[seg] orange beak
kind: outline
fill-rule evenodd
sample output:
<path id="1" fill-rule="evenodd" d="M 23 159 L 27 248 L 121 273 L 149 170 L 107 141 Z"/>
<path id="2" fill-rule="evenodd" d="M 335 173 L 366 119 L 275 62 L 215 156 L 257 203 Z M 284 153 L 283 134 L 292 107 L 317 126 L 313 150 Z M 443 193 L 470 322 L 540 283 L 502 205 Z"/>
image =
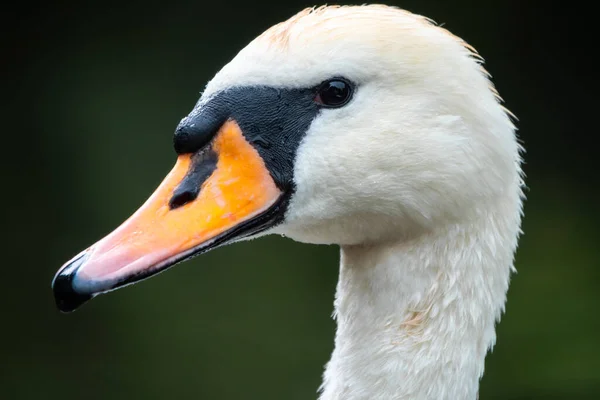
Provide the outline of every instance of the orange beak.
<path id="1" fill-rule="evenodd" d="M 57 304 L 62 311 L 71 311 L 94 296 L 143 279 L 157 273 L 182 260 L 204 251 L 265 229 L 279 216 L 282 192 L 276 185 L 258 152 L 244 137 L 237 123 L 230 120 L 223 125 L 208 146 L 194 154 L 184 154 L 179 156 L 173 169 L 142 207 L 114 231 L 65 264 L 54 277 L 53 287 Z"/>

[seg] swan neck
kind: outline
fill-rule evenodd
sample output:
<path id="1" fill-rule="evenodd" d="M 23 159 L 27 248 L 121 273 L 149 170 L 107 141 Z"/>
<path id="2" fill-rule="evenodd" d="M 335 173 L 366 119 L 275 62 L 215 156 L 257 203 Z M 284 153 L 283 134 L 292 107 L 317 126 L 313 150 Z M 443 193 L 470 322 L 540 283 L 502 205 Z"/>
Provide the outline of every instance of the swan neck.
<path id="1" fill-rule="evenodd" d="M 497 220 L 487 218 L 487 223 L 448 226 L 443 230 L 408 241 L 369 246 L 342 246 L 340 272 L 336 295 L 334 315 L 338 324 L 334 352 L 325 372 L 321 400 L 396 399 L 427 400 L 476 400 L 478 393 L 479 381 L 483 373 L 485 356 L 495 341 L 495 325 L 504 308 L 517 233 Z"/>

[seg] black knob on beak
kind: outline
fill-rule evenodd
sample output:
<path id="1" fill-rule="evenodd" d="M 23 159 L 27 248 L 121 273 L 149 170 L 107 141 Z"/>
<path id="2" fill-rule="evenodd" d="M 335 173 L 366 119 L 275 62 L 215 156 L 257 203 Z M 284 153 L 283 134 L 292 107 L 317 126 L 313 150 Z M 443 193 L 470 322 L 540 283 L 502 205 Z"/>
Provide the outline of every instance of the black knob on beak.
<path id="1" fill-rule="evenodd" d="M 216 112 L 216 110 L 207 109 L 196 112 L 193 112 L 182 120 L 176 129 L 174 137 L 174 147 L 177 154 L 194 153 L 207 145 L 225 122 L 227 118 L 222 114 Z"/>

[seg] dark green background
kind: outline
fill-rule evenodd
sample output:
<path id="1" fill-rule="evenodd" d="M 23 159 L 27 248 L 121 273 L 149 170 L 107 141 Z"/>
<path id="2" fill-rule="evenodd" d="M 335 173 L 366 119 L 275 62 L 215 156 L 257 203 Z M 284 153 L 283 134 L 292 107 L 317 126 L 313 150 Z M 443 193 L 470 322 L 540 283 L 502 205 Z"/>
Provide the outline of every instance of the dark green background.
<path id="1" fill-rule="evenodd" d="M 178 121 L 190 111 L 206 81 L 244 45 L 269 26 L 314 3 L 300 2 L 152 1 L 137 2 L 86 1 L 2 6 L 3 76 L 2 138 L 3 238 L 0 399 L 314 399 L 323 367 L 333 347 L 334 324 L 330 317 L 337 274 L 338 248 L 297 244 L 281 238 L 269 238 L 219 249 L 186 263 L 161 276 L 96 299 L 74 314 L 62 315 L 55 309 L 50 286 L 52 276 L 63 262 L 113 229 L 144 201 L 175 162 L 170 138 Z M 517 115 L 520 136 L 526 148 L 527 197 L 522 238 L 505 317 L 498 329 L 498 344 L 488 358 L 480 399 L 600 399 L 599 287 L 600 277 L 597 159 L 597 70 L 594 25 L 585 20 L 591 11 L 573 1 L 559 6 L 535 1 L 406 1 L 396 4 L 436 20 L 478 48 L 508 108 Z"/>

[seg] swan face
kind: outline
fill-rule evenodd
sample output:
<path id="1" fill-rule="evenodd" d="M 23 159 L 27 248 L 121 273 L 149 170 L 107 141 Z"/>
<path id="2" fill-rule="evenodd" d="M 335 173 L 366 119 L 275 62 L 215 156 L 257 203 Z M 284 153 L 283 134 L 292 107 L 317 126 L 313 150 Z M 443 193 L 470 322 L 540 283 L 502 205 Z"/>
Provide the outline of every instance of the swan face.
<path id="1" fill-rule="evenodd" d="M 513 127 L 474 54 L 458 39 L 423 18 L 386 6 L 328 7 L 305 11 L 266 31 L 247 46 L 208 83 L 198 103 L 177 128 L 174 140 L 178 160 L 174 169 L 147 202 L 118 229 L 65 264 L 53 281 L 58 307 L 68 312 L 92 297 L 153 275 L 184 259 L 217 246 L 270 233 L 284 234 L 296 240 L 314 243 L 358 244 L 386 240 L 395 236 L 406 237 L 483 213 L 490 202 L 509 201 L 518 207 L 519 155 Z M 331 81 L 342 82 L 350 88 L 348 102 L 329 108 L 320 99 L 320 90 Z"/>
<path id="2" fill-rule="evenodd" d="M 199 104 L 218 93 L 237 86 L 261 86 L 286 89 L 310 88 L 335 77 L 344 77 L 353 83 L 355 89 L 351 101 L 341 108 L 319 110 L 301 139 L 295 155 L 293 179 L 294 191 L 283 222 L 273 230 L 299 241 L 317 243 L 354 244 L 387 239 L 395 235 L 409 237 L 444 224 L 466 219 L 486 209 L 488 203 L 515 191 L 519 180 L 518 166 L 519 152 L 512 125 L 474 51 L 459 39 L 421 17 L 393 8 L 382 6 L 323 8 L 313 12 L 305 11 L 285 22 L 271 28 L 248 45 L 209 82 Z"/>

